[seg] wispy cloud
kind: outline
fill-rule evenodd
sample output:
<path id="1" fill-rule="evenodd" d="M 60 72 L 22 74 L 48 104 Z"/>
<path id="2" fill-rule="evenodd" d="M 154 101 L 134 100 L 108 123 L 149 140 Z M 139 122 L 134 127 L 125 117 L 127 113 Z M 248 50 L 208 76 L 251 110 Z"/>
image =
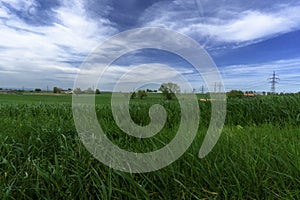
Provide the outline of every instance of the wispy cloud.
<path id="1" fill-rule="evenodd" d="M 89 17 L 84 8 L 84 2 L 80 0 L 76 0 L 71 2 L 67 1 L 61 2 L 62 6 L 51 9 L 55 16 L 54 22 L 50 25 L 41 24 L 39 25 L 28 23 L 22 18 L 16 14 L 19 9 L 29 9 L 28 12 L 34 12 L 30 10 L 37 6 L 34 0 L 24 2 L 24 1 L 13 0 L 6 3 L 2 1 L 0 5 L 0 25 L 1 35 L 0 39 L 1 49 L 1 56 L 0 54 L 2 72 L 14 74 L 13 78 L 1 78 L 0 85 L 16 86 L 25 85 L 45 86 L 47 84 L 56 84 L 38 79 L 38 77 L 52 78 L 58 81 L 62 73 L 67 74 L 73 74 L 73 80 L 77 71 L 73 63 L 81 63 L 86 56 L 104 40 L 109 35 L 116 32 L 111 23 L 106 19 L 99 18 L 95 20 Z M 30 79 L 25 79 L 21 82 L 17 82 L 16 73 L 23 77 L 28 76 Z M 72 84 L 69 79 L 68 85 Z M 8 4 L 11 9 L 6 8 Z"/>
<path id="2" fill-rule="evenodd" d="M 176 71 L 168 65 L 157 63 L 151 63 L 147 64 L 126 66 L 114 65 L 109 67 L 105 72 L 101 78 L 100 83 L 100 88 L 104 88 L 104 90 L 113 90 L 117 83 L 119 89 L 123 91 L 132 91 L 133 88 L 137 88 L 147 84 L 156 83 L 159 85 L 164 82 L 175 82 L 179 83 L 180 73 L 176 70 Z"/>
<path id="3" fill-rule="evenodd" d="M 150 26 L 155 27 L 162 27 L 178 31 L 194 38 L 207 48 L 217 52 L 223 52 L 229 48 L 236 48 L 259 42 L 300 29 L 300 6 L 299 1 L 293 0 L 285 1 L 275 0 L 271 3 L 266 1 L 254 0 L 249 3 L 241 0 L 223 1 L 196 0 L 192 1 L 177 0 L 171 1 L 153 1 L 145 3 L 136 3 L 136 1 L 130 1 L 130 6 L 125 3 L 116 5 L 110 1 L 82 0 L 54 0 L 50 1 L 38 0 L 0 0 L 0 86 L 24 87 L 44 87 L 48 86 L 72 87 L 76 75 L 80 65 L 91 51 L 111 36 L 126 28 Z M 300 63 L 298 54 L 294 53 L 296 59 L 289 59 L 276 60 L 269 55 L 271 62 L 258 63 L 254 60 L 250 65 L 219 66 L 227 89 L 238 89 L 269 90 L 269 85 L 267 79 L 274 69 L 280 76 L 281 80 L 277 91 L 298 91 L 300 77 L 299 69 Z M 161 82 L 170 78 L 168 72 L 156 73 L 149 65 L 163 68 L 169 66 L 174 68 L 185 76 L 197 90 L 204 84 L 200 76 L 178 60 L 169 56 L 145 53 L 143 57 L 133 54 L 120 62 L 113 65 L 107 70 L 106 88 L 111 88 L 119 76 L 127 72 L 130 68 L 143 67 L 148 74 L 155 74 L 154 81 Z M 135 74 L 139 79 L 127 83 L 142 82 L 143 76 Z M 154 35 L 153 40 L 159 43 L 160 39 Z M 229 56 L 223 59 L 235 59 Z M 259 52 L 259 47 L 253 47 Z M 127 16 L 129 8 L 131 14 Z M 175 42 L 175 38 L 169 38 Z"/>
<path id="4" fill-rule="evenodd" d="M 223 66 L 220 70 L 227 90 L 236 89 L 248 90 L 265 91 L 270 91 L 270 87 L 269 78 L 271 77 L 272 73 L 271 69 L 275 71 L 279 76 L 280 80 L 277 86 L 276 92 L 295 92 L 300 91 L 300 73 L 299 75 L 300 58 L 295 59 L 283 60 L 274 61 L 266 63 L 258 63 L 247 65 L 243 65 Z"/>
<path id="5" fill-rule="evenodd" d="M 173 3 L 158 3 L 147 10 L 141 20 L 146 26 L 163 27 L 175 30 L 201 40 L 205 39 L 212 43 L 237 43 L 253 41 L 252 42 L 257 41 L 295 30 L 300 29 L 300 5 L 280 4 L 271 5 L 269 9 L 260 9 L 257 7 L 245 10 L 241 4 L 237 9 L 236 5 L 232 5 L 232 8 L 229 7 L 230 4 L 214 12 L 201 16 L 202 11 L 201 9 L 205 9 L 208 3 L 201 6 L 201 8 L 194 6 L 194 9 L 184 3 L 185 7 L 178 3 L 180 0 Z M 218 7 L 218 2 L 209 2 L 217 7 Z M 157 14 L 153 15 L 154 10 Z"/>
<path id="6" fill-rule="evenodd" d="M 266 13 L 258 11 L 252 10 L 246 11 L 242 13 L 238 14 L 236 18 L 228 22 L 222 22 L 221 19 L 218 23 L 198 25 L 192 25 L 184 30 L 182 31 L 188 33 L 192 30 L 201 32 L 201 30 L 207 30 L 207 33 L 205 33 L 219 41 L 230 42 L 245 42 L 253 40 L 259 40 L 263 38 L 267 38 L 278 34 L 282 34 L 294 30 L 299 29 L 300 25 L 300 17 L 298 14 L 300 11 L 300 6 L 296 7 L 288 7 L 281 10 L 274 11 L 271 13 Z"/>

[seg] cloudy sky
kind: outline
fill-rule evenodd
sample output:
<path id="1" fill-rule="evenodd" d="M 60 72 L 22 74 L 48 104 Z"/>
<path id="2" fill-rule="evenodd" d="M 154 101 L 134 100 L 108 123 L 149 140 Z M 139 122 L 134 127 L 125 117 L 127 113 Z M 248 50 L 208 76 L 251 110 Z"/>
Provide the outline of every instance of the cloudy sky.
<path id="1" fill-rule="evenodd" d="M 110 0 L 0 0 L 0 87 L 21 88 L 50 88 L 57 86 L 64 88 L 73 88 L 75 78 L 87 56 L 101 44 L 112 36 L 121 32 L 135 28 L 152 27 L 159 27 L 173 30 L 190 37 L 197 41 L 209 54 L 217 65 L 223 79 L 226 90 L 237 89 L 263 91 L 270 91 L 270 86 L 268 79 L 274 70 L 279 76 L 280 80 L 276 88 L 276 92 L 295 92 L 300 91 L 300 0 L 291 0 L 283 1 L 279 0 L 269 1 L 254 0 L 246 2 L 242 0 L 221 0 L 217 1 L 209 0 L 126 0 L 122 1 Z M 115 61 L 107 70 L 106 76 L 99 86 L 101 90 L 111 90 L 114 81 L 131 68 L 145 68 L 148 74 L 153 74 L 159 68 L 171 67 L 183 74 L 197 91 L 204 84 L 199 75 L 186 61 L 171 53 L 152 49 L 145 49 L 124 55 Z M 154 78 L 156 82 L 167 80 L 169 74 L 164 71 Z"/>

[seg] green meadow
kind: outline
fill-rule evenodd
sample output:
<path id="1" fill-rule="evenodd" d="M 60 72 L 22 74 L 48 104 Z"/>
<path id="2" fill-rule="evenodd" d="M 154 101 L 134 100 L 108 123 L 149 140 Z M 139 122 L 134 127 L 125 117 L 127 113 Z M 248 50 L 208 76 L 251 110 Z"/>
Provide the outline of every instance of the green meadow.
<path id="1" fill-rule="evenodd" d="M 189 149 L 180 158 L 170 165 L 157 171 L 140 174 L 132 174 L 111 169 L 97 160 L 86 150 L 77 133 L 72 116 L 72 95 L 28 94 L 21 95 L 1 94 L 0 102 L 0 199 L 300 199 L 300 96 L 259 96 L 251 98 L 228 98 L 226 122 L 220 138 L 213 150 L 203 160 L 197 156 L 207 130 L 210 119 L 211 103 L 207 101 L 199 101 L 200 115 L 199 129 L 196 137 Z M 138 139 L 123 133 L 114 121 L 110 107 L 110 101 L 111 93 L 103 93 L 96 96 L 96 111 L 99 123 L 111 141 L 120 147 L 129 151 L 140 152 L 147 152 L 159 149 L 169 143 L 175 135 L 180 124 L 180 106 L 176 100 L 166 100 L 159 94 L 151 94 L 143 99 L 134 98 L 130 102 L 130 113 L 135 123 L 143 126 L 151 122 L 148 113 L 150 105 L 158 103 L 164 106 L 168 115 L 165 125 L 161 132 L 152 138 L 146 139 Z"/>

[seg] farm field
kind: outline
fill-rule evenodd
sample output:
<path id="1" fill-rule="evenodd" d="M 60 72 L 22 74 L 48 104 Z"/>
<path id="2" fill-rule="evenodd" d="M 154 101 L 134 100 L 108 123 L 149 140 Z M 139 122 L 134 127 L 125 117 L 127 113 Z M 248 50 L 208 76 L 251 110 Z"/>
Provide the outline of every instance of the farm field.
<path id="1" fill-rule="evenodd" d="M 200 124 L 197 136 L 188 151 L 179 159 L 167 167 L 157 171 L 143 174 L 131 174 L 111 169 L 94 158 L 85 148 L 77 134 L 72 116 L 72 95 L 0 95 L 0 199 L 177 199 L 300 199 L 300 96 L 269 96 L 250 98 L 232 98 L 227 100 L 227 115 L 224 129 L 217 144 L 209 155 L 202 159 L 198 158 L 198 153 L 207 130 L 210 119 L 210 102 L 199 101 L 201 116 Z M 161 148 L 171 140 L 176 133 L 180 120 L 180 108 L 176 100 L 167 101 L 159 94 L 152 94 L 142 100 L 137 98 L 130 101 L 130 112 L 135 123 L 145 125 L 149 123 L 148 108 L 155 103 L 159 103 L 164 106 L 168 114 L 167 123 L 158 135 L 150 139 L 137 139 L 124 134 L 116 125 L 110 110 L 110 93 L 104 93 L 96 96 L 96 109 L 98 120 L 110 140 L 117 145 L 124 149 L 136 152 L 147 152 Z"/>

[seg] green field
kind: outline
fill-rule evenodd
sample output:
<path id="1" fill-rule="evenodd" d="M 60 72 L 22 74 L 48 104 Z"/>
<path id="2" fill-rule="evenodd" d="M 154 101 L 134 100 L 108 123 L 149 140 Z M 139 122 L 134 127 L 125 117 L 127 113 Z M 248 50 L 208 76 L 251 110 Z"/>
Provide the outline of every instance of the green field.
<path id="1" fill-rule="evenodd" d="M 300 199 L 300 96 L 270 96 L 250 98 L 233 98 L 227 100 L 227 115 L 224 129 L 217 144 L 209 155 L 202 159 L 198 158 L 198 153 L 207 130 L 210 119 L 210 102 L 199 102 L 201 117 L 200 125 L 197 136 L 188 151 L 179 159 L 167 167 L 157 171 L 143 174 L 131 174 L 111 169 L 98 161 L 85 149 L 77 134 L 72 116 L 72 95 L 27 95 L 0 95 L 0 199 L 177 199 Z M 99 122 L 109 138 L 117 145 L 124 149 L 137 152 L 147 152 L 161 148 L 173 138 L 178 128 L 180 120 L 180 108 L 176 100 L 166 101 L 158 94 L 151 94 L 143 100 L 133 99 L 130 103 L 130 112 L 135 123 L 142 125 L 149 123 L 148 108 L 155 103 L 159 103 L 164 106 L 168 114 L 167 122 L 162 131 L 154 137 L 149 139 L 139 139 L 126 135 L 118 128 L 113 119 L 110 108 L 110 93 L 104 93 L 96 96 L 96 109 Z"/>

